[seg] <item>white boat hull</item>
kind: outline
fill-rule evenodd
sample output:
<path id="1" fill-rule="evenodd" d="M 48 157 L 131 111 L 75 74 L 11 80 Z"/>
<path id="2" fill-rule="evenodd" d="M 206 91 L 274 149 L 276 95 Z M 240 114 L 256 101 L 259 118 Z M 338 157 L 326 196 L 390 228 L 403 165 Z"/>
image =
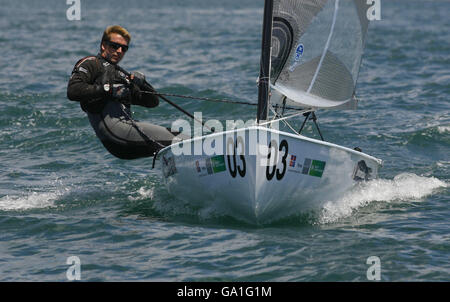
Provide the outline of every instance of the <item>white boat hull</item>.
<path id="1" fill-rule="evenodd" d="M 226 215 L 256 223 L 264 223 L 304 213 L 316 208 L 321 202 L 338 198 L 355 185 L 358 181 L 376 178 L 382 162 L 378 159 L 357 151 L 333 144 L 309 138 L 258 126 L 213 134 L 184 141 L 165 148 L 159 152 L 164 181 L 169 192 L 177 198 L 188 202 L 191 206 L 201 208 L 212 208 Z"/>

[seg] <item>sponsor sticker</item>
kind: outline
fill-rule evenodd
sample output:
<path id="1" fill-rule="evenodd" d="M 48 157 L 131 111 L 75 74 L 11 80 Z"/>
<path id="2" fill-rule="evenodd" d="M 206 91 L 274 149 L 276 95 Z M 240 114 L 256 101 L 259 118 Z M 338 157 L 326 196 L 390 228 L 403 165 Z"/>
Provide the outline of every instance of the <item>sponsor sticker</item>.
<path id="1" fill-rule="evenodd" d="M 322 177 L 323 173 L 325 168 L 326 162 L 317 160 L 312 160 L 312 162 L 309 173 L 310 176 Z"/>
<path id="2" fill-rule="evenodd" d="M 302 174 L 321 178 L 323 174 L 325 168 L 326 162 L 318 160 L 314 160 L 307 158 L 306 157 L 303 165 Z"/>
<path id="3" fill-rule="evenodd" d="M 78 68 L 80 72 L 84 72 L 82 73 L 88 74 L 88 73 L 87 69 L 84 68 L 80 66 L 79 68 Z"/>
<path id="4" fill-rule="evenodd" d="M 213 170 L 211 160 L 211 158 L 207 158 L 205 162 L 208 175 L 209 174 L 213 174 Z"/>
<path id="5" fill-rule="evenodd" d="M 226 171 L 226 169 L 225 160 L 223 155 L 219 155 L 211 158 L 211 162 L 212 168 L 214 173 L 218 173 L 221 172 Z"/>
<path id="6" fill-rule="evenodd" d="M 291 157 L 289 165 L 291 167 L 295 167 L 296 159 L 296 155 L 291 155 Z"/>
<path id="7" fill-rule="evenodd" d="M 303 165 L 302 174 L 308 175 L 309 171 L 311 164 L 311 159 L 307 158 L 306 157 Z"/>
<path id="8" fill-rule="evenodd" d="M 199 160 L 196 161 L 195 164 L 196 171 L 201 174 L 198 176 L 203 176 L 210 175 L 221 172 L 226 171 L 226 168 L 224 155 L 217 155 L 219 156 L 215 156 L 208 158 L 204 159 L 205 166 L 201 167 L 201 164 Z M 204 172 L 205 171 L 206 169 L 206 173 L 201 173 Z"/>
<path id="9" fill-rule="evenodd" d="M 200 173 L 201 171 L 200 164 L 198 160 L 195 162 L 197 172 Z"/>

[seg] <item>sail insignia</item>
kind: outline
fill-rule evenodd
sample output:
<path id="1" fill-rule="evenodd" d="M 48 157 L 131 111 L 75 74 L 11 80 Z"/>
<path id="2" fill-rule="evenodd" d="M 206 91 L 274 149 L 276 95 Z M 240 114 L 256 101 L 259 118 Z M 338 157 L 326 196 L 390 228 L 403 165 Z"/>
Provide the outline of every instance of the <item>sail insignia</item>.
<path id="1" fill-rule="evenodd" d="M 273 21 L 272 34 L 272 42 L 271 65 L 271 78 L 272 82 L 276 82 L 277 79 L 289 56 L 291 48 L 292 48 L 294 31 L 289 21 L 281 17 L 275 17 Z"/>

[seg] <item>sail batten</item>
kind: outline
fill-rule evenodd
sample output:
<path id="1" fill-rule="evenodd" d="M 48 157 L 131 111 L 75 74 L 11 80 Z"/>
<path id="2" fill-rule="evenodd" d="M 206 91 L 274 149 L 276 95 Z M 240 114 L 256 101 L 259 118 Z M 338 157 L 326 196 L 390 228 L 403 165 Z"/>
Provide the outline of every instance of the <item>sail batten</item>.
<path id="1" fill-rule="evenodd" d="M 271 88 L 289 99 L 290 104 L 299 107 L 328 108 L 342 108 L 345 103 L 354 103 L 354 94 L 361 61 L 368 24 L 365 13 L 368 7 L 365 0 L 274 0 L 273 15 L 271 70 Z M 278 101 L 272 98 L 272 104 Z"/>

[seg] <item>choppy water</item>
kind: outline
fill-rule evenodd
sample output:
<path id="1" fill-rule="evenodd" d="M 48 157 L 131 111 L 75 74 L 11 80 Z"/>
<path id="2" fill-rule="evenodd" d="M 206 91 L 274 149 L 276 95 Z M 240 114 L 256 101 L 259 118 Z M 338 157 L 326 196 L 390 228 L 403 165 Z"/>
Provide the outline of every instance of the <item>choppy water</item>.
<path id="1" fill-rule="evenodd" d="M 382 1 L 382 21 L 372 22 L 358 86 L 358 94 L 362 101 L 357 111 L 318 112 L 321 128 L 327 140 L 349 147 L 359 146 L 366 152 L 385 161 L 379 179 L 359 186 L 340 200 L 328 201 L 314 212 L 264 226 L 255 226 L 209 211 L 195 211 L 167 194 L 158 170 L 151 170 L 151 160 L 121 161 L 109 155 L 100 144 L 79 105 L 66 99 L 66 84 L 74 63 L 83 56 L 96 53 L 101 34 L 106 26 L 117 23 L 127 27 L 133 36 L 132 46 L 121 64 L 127 70 L 142 70 L 160 91 L 256 102 L 263 1 L 246 0 L 132 1 L 81 1 L 81 21 L 67 21 L 67 1 L 0 1 L 0 41 L 3 51 L 0 63 L 0 281 L 66 281 L 67 257 L 76 256 L 81 260 L 81 281 L 367 281 L 368 257 L 379 256 L 382 281 L 450 281 L 449 193 L 450 157 L 450 62 L 449 1 Z M 202 111 L 205 118 L 246 120 L 255 117 L 255 111 L 237 106 L 174 99 L 190 111 Z M 165 103 L 156 109 L 134 108 L 136 118 L 167 126 L 182 116 Z"/>

